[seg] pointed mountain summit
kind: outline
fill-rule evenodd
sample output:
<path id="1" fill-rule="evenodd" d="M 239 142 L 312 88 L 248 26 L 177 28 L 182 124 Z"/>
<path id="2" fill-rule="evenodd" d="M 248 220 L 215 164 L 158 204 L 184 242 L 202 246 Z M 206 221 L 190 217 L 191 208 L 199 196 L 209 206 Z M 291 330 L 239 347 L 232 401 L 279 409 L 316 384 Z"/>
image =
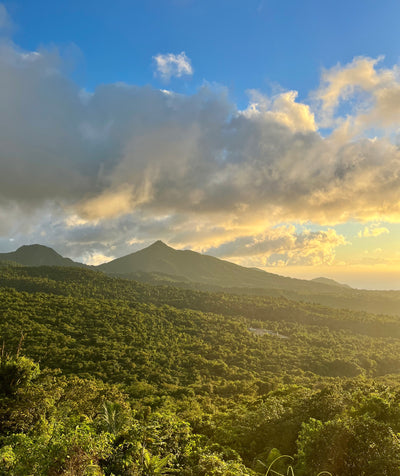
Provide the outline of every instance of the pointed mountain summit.
<path id="1" fill-rule="evenodd" d="M 180 254 L 185 252 L 178 251 L 168 246 L 160 240 L 158 240 L 148 247 L 128 255 L 98 266 L 98 269 L 107 273 L 126 275 L 140 271 L 150 273 L 162 273 L 176 276 L 177 275 L 184 277 L 187 273 L 186 266 Z"/>
<path id="2" fill-rule="evenodd" d="M 65 258 L 51 248 L 43 245 L 34 244 L 32 245 L 26 245 L 22 246 L 15 251 L 7 253 L 0 253 L 0 261 L 17 263 L 24 266 L 53 266 L 84 267 L 85 265 L 75 262 L 69 258 Z"/>

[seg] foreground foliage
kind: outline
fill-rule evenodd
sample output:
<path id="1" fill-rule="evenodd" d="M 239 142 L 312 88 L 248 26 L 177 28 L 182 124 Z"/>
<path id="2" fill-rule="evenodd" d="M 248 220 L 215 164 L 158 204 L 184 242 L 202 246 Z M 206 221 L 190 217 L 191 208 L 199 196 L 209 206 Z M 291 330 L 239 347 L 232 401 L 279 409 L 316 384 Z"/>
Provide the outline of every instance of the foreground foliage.
<path id="1" fill-rule="evenodd" d="M 298 476 L 313 476 L 324 471 L 337 476 L 400 476 L 400 389 L 397 383 L 400 367 L 400 326 L 397 318 L 328 308 L 284 299 L 214 294 L 164 287 L 154 287 L 125 280 L 108 278 L 98 273 L 80 269 L 7 267 L 0 270 L 0 334 L 5 343 L 0 362 L 0 475 L 151 475 L 155 474 L 218 475 L 291 474 Z M 19 343 L 22 332 L 25 336 L 21 352 Z"/>

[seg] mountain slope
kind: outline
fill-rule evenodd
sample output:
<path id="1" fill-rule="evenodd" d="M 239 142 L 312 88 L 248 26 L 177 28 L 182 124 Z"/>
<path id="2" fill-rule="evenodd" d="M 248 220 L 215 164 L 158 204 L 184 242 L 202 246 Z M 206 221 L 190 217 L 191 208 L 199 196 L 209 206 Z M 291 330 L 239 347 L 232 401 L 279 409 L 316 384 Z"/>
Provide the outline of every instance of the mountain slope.
<path id="1" fill-rule="evenodd" d="M 139 251 L 98 266 L 101 271 L 111 274 L 122 276 L 128 276 L 140 272 L 163 274 L 179 278 L 183 282 L 199 283 L 227 288 L 231 287 L 250 288 L 260 288 L 287 289 L 299 291 L 305 290 L 326 291 L 332 291 L 332 283 L 314 282 L 284 277 L 253 268 L 248 268 L 220 259 L 188 250 L 175 250 L 159 240 L 148 247 Z"/>
<path id="2" fill-rule="evenodd" d="M 32 245 L 26 245 L 22 246 L 13 252 L 5 253 L 0 253 L 0 261 L 13 262 L 26 266 L 51 266 L 86 267 L 83 264 L 75 262 L 69 258 L 64 258 L 53 249 L 39 244 L 34 244 Z"/>
<path id="3" fill-rule="evenodd" d="M 332 279 L 327 278 L 323 277 L 319 277 L 311 280 L 313 282 L 317 283 L 321 283 L 325 284 L 342 288 L 347 288 L 347 289 L 351 288 L 349 285 L 340 283 Z"/>
<path id="4" fill-rule="evenodd" d="M 298 301 L 314 302 L 334 308 L 400 315 L 400 291 L 374 291 L 354 289 L 349 286 L 341 284 L 327 278 L 318 278 L 311 281 L 284 277 L 253 268 L 247 268 L 213 257 L 187 250 L 181 251 L 173 249 L 162 242 L 158 241 L 150 246 L 137 252 L 101 265 L 96 268 L 110 275 L 123 277 L 158 285 L 170 285 L 193 289 L 265 296 L 279 296 Z"/>
<path id="5" fill-rule="evenodd" d="M 254 287 L 260 285 L 265 285 L 265 280 L 280 278 L 276 275 L 265 273 L 261 273 L 252 269 L 242 267 L 229 262 L 188 250 L 175 250 L 159 240 L 148 247 L 139 251 L 104 264 L 97 268 L 109 274 L 127 275 L 138 272 L 155 273 L 178 277 L 183 281 L 186 281 L 226 286 L 233 286 L 237 285 Z"/>
<path id="6" fill-rule="evenodd" d="M 326 278 L 319 278 L 309 281 L 284 277 L 253 268 L 247 268 L 213 257 L 187 250 L 182 251 L 176 250 L 159 241 L 147 248 L 96 267 L 84 265 L 63 257 L 50 248 L 39 245 L 23 246 L 13 253 L 0 253 L 0 261 L 13 262 L 26 266 L 38 266 L 77 267 L 95 269 L 110 275 L 132 279 L 151 284 L 172 286 L 199 290 L 251 295 L 283 297 L 297 301 L 304 301 L 317 303 L 334 308 L 364 311 L 382 314 L 400 315 L 400 291 L 371 291 L 355 289 Z"/>

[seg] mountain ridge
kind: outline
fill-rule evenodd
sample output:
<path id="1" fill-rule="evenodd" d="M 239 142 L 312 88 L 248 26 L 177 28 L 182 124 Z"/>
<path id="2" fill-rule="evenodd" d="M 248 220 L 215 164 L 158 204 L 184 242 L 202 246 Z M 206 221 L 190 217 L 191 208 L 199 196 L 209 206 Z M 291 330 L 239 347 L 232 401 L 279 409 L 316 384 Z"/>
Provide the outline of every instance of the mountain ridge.
<path id="1" fill-rule="evenodd" d="M 0 261 L 13 262 L 25 266 L 59 266 L 82 267 L 87 267 L 84 264 L 76 262 L 69 258 L 63 257 L 52 248 L 39 244 L 31 244 L 29 245 L 23 245 L 13 252 L 4 253 L 0 253 Z"/>
<path id="2" fill-rule="evenodd" d="M 5 253 L 0 253 L 0 261 L 11 262 L 26 266 L 60 266 L 85 267 L 99 270 L 105 273 L 129 278 L 132 274 L 138 277 L 142 272 L 151 275 L 164 276 L 167 281 L 198 283 L 217 286 L 222 288 L 235 287 L 253 288 L 268 286 L 274 288 L 281 288 L 297 286 L 308 286 L 312 283 L 323 288 L 335 286 L 352 289 L 351 287 L 328 278 L 316 278 L 312 280 L 305 280 L 287 277 L 265 271 L 258 268 L 249 268 L 209 255 L 199 253 L 192 250 L 178 250 L 169 246 L 161 240 L 157 240 L 149 246 L 137 251 L 96 266 L 88 266 L 61 255 L 52 248 L 39 244 L 22 245 L 16 251 Z"/>
<path id="3" fill-rule="evenodd" d="M 52 248 L 39 244 L 22 245 L 16 251 L 5 253 L 0 253 L 0 261 L 12 262 L 25 266 L 62 266 L 83 267 L 99 270 L 107 274 L 137 279 L 141 273 L 163 277 L 168 281 L 183 283 L 195 283 L 222 288 L 263 288 L 267 287 L 277 289 L 295 288 L 300 291 L 305 287 L 316 286 L 321 291 L 328 291 L 334 286 L 351 288 L 326 278 L 318 278 L 314 280 L 305 280 L 287 277 L 265 271 L 258 268 L 249 268 L 212 256 L 196 252 L 192 250 L 177 250 L 167 245 L 162 240 L 157 240 L 149 246 L 137 251 L 96 266 L 88 266 L 61 255 Z"/>
<path id="4" fill-rule="evenodd" d="M 319 277 L 317 278 L 311 279 L 312 282 L 317 282 L 338 287 L 346 288 L 350 288 L 352 287 L 346 284 L 342 283 L 341 283 L 329 278 L 323 277 Z"/>
<path id="5" fill-rule="evenodd" d="M 304 280 L 277 275 L 258 269 L 248 268 L 214 257 L 187 250 L 175 250 L 159 240 L 146 248 L 98 266 L 88 266 L 63 257 L 51 248 L 41 245 L 26 245 L 13 252 L 0 254 L 0 261 L 12 262 L 25 266 L 55 266 L 81 268 L 102 272 L 110 276 L 133 280 L 157 286 L 169 286 L 194 290 L 242 295 L 241 294 L 262 296 L 281 297 L 299 302 L 305 301 L 339 309 L 350 309 L 359 311 L 400 316 L 400 291 L 379 291 L 355 289 L 327 278 L 317 278 L 313 280 Z"/>
<path id="6" fill-rule="evenodd" d="M 285 277 L 258 269 L 244 267 L 234 263 L 190 250 L 176 250 L 159 240 L 143 249 L 100 265 L 96 268 L 109 274 L 114 274 L 127 277 L 131 274 L 139 272 L 156 273 L 181 277 L 188 281 L 225 287 L 237 286 L 242 287 L 277 286 L 279 280 L 278 288 L 294 282 L 305 283 L 310 281 Z"/>

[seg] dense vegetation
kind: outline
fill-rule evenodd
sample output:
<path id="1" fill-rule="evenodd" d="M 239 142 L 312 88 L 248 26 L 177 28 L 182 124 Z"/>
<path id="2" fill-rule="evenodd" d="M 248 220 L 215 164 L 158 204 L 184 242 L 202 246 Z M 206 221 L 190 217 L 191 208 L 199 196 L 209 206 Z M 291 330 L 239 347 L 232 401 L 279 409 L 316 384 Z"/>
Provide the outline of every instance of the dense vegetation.
<path id="1" fill-rule="evenodd" d="M 335 308 L 386 314 L 400 316 L 400 291 L 376 291 L 355 289 L 326 278 L 318 278 L 310 281 L 285 277 L 252 268 L 242 267 L 224 260 L 187 250 L 176 250 L 158 241 L 148 247 L 128 255 L 95 267 L 81 264 L 61 256 L 54 249 L 41 245 L 25 245 L 10 253 L 0 253 L 0 262 L 7 262 L 27 266 L 79 267 L 87 269 L 99 270 L 111 276 L 129 279 L 158 286 L 164 285 L 209 292 L 221 292 L 254 296 L 282 297 L 297 301 L 305 301 Z"/>
<path id="2" fill-rule="evenodd" d="M 296 476 L 315 476 L 323 470 L 337 476 L 400 476 L 400 322 L 398 317 L 329 308 L 310 303 L 294 302 L 284 298 L 212 293 L 161 286 L 152 286 L 132 281 L 107 277 L 101 273 L 79 268 L 38 267 L 34 268 L 4 266 L 0 271 L 0 335 L 4 343 L 0 364 L 0 475 L 150 475 L 155 474 L 210 475 L 245 475 L 266 474 L 271 463 L 276 460 L 269 474 L 286 474 L 290 464 Z"/>

